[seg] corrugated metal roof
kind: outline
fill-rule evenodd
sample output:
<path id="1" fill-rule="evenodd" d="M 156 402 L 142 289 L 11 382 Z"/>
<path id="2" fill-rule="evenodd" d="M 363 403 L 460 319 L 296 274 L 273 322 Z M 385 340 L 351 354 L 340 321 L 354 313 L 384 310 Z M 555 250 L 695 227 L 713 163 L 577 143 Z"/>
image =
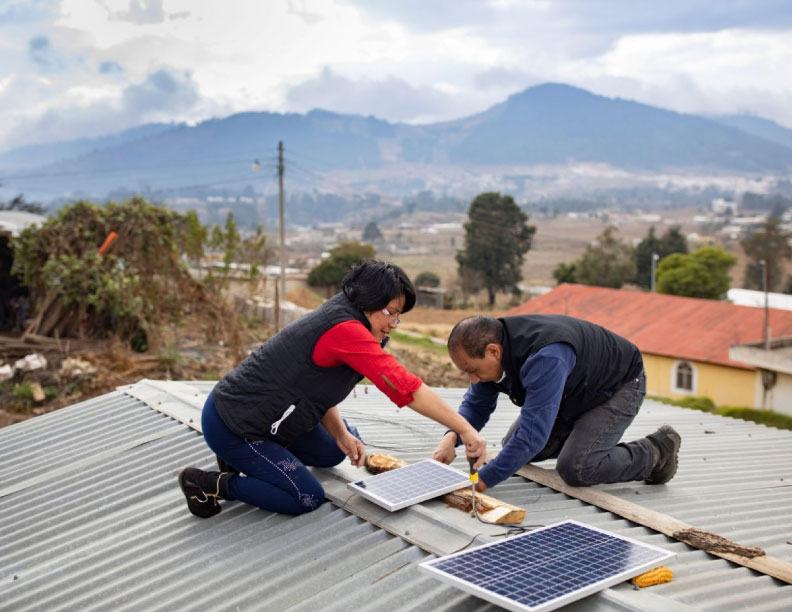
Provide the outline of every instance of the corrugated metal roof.
<path id="1" fill-rule="evenodd" d="M 0 234 L 7 233 L 12 236 L 16 236 L 20 234 L 22 230 L 31 225 L 40 225 L 48 219 L 44 216 L 24 211 L 10 210 L 4 210 L 0 212 Z"/>
<path id="2" fill-rule="evenodd" d="M 637 291 L 620 290 L 563 283 L 550 292 L 530 300 L 509 311 L 507 315 L 530 314 L 562 314 L 585 319 L 603 326 L 628 339 L 645 353 L 751 369 L 752 366 L 729 359 L 729 346 L 762 340 L 764 332 L 764 310 L 748 306 L 739 306 L 728 302 L 684 297 Z M 792 311 L 770 308 L 769 313 L 769 326 L 773 337 L 792 335 Z M 696 342 L 691 342 L 691 333 L 695 333 Z"/>
<path id="3" fill-rule="evenodd" d="M 437 500 L 391 514 L 346 491 L 345 480 L 362 474 L 350 466 L 316 471 L 334 502 L 299 518 L 279 515 L 228 502 L 221 514 L 205 522 L 188 514 L 176 482 L 177 471 L 186 464 L 211 468 L 214 458 L 197 432 L 124 393 L 116 392 L 0 430 L 0 610 L 316 610 L 494 610 L 493 606 L 418 573 L 415 565 L 434 553 L 445 553 L 501 536 L 503 527 L 482 524 Z M 792 433 L 647 401 L 627 437 L 645 435 L 664 422 L 671 422 L 683 435 L 679 474 L 667 487 L 632 483 L 598 487 L 618 496 L 723 535 L 742 544 L 760 546 L 773 556 L 792 561 L 788 516 L 792 501 Z M 787 610 L 792 599 L 791 586 L 707 554 L 584 503 L 515 476 L 487 493 L 528 510 L 526 523 L 548 524 L 570 518 L 673 550 L 674 582 L 638 591 L 623 584 L 569 606 L 569 610 Z M 430 454 L 443 429 L 407 409 L 399 411 L 375 388 L 361 387 L 340 406 L 343 414 L 358 427 L 367 443 L 412 462 Z M 212 383 L 160 383 L 155 389 L 164 410 L 200 402 Z M 515 416 L 516 408 L 502 402 L 484 432 L 493 449 Z M 437 390 L 453 406 L 461 400 L 462 389 Z"/>

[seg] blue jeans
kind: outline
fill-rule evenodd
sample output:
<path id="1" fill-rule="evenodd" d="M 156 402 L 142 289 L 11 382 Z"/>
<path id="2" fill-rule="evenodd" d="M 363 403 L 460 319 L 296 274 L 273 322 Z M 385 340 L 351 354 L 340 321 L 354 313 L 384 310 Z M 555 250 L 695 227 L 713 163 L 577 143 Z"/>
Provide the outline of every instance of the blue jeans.
<path id="1" fill-rule="evenodd" d="M 345 457 L 333 438 L 321 424 L 298 438 L 286 448 L 271 440 L 251 441 L 237 435 L 228 428 L 219 416 L 210 392 L 202 412 L 202 424 L 205 441 L 213 452 L 244 475 L 232 477 L 229 482 L 229 492 L 233 498 L 269 511 L 287 514 L 302 514 L 314 510 L 325 500 L 324 491 L 321 485 L 306 466 L 331 467 L 341 463 Z M 357 429 L 346 424 L 350 432 L 357 436 Z"/>
<path id="2" fill-rule="evenodd" d="M 586 412 L 571 424 L 557 419 L 546 445 L 531 461 L 536 462 L 557 457 L 556 470 L 566 483 L 573 486 L 588 486 L 605 483 L 625 482 L 646 479 L 653 469 L 655 456 L 652 443 L 646 438 L 626 443 L 620 442 L 623 433 L 635 418 L 646 394 L 646 377 L 644 371 L 638 377 L 625 384 L 607 401 Z M 515 426 L 513 425 L 503 442 L 510 438 Z"/>

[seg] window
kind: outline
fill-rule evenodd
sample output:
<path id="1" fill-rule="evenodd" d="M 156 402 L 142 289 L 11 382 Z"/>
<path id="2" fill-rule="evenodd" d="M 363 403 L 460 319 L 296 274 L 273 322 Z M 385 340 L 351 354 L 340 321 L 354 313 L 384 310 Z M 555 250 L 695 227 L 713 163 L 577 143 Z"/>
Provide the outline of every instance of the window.
<path id="1" fill-rule="evenodd" d="M 685 361 L 675 362 L 672 372 L 672 390 L 681 393 L 695 393 L 696 389 L 696 369 L 692 363 Z"/>

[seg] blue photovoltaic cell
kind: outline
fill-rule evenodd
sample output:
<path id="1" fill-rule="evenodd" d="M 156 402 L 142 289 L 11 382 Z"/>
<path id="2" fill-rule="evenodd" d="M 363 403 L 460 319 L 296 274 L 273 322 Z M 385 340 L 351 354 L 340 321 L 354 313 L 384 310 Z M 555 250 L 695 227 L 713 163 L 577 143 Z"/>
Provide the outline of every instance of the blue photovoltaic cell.
<path id="1" fill-rule="evenodd" d="M 397 510 L 444 494 L 471 485 L 468 474 L 434 460 L 430 459 L 370 477 L 360 481 L 351 482 L 347 485 L 350 490 L 391 511 Z"/>
<path id="2" fill-rule="evenodd" d="M 420 569 L 478 596 L 513 610 L 545 611 L 554 609 L 619 582 L 626 580 L 660 564 L 674 555 L 665 550 L 571 521 L 561 523 L 501 541 L 422 563 Z"/>

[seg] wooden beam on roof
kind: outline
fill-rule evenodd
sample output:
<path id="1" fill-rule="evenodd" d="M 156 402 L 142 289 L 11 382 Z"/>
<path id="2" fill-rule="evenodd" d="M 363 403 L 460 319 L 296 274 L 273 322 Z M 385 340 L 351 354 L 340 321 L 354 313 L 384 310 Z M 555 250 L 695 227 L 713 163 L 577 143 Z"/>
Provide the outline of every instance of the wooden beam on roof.
<path id="1" fill-rule="evenodd" d="M 655 511 L 600 490 L 590 487 L 578 487 L 567 485 L 555 471 L 528 464 L 518 470 L 516 474 L 537 483 L 612 513 L 681 541 L 693 547 L 785 582 L 792 585 L 792 563 L 768 555 L 760 548 L 741 545 L 716 534 L 702 530 L 668 515 Z M 487 459 L 491 460 L 496 455 L 492 454 Z"/>

